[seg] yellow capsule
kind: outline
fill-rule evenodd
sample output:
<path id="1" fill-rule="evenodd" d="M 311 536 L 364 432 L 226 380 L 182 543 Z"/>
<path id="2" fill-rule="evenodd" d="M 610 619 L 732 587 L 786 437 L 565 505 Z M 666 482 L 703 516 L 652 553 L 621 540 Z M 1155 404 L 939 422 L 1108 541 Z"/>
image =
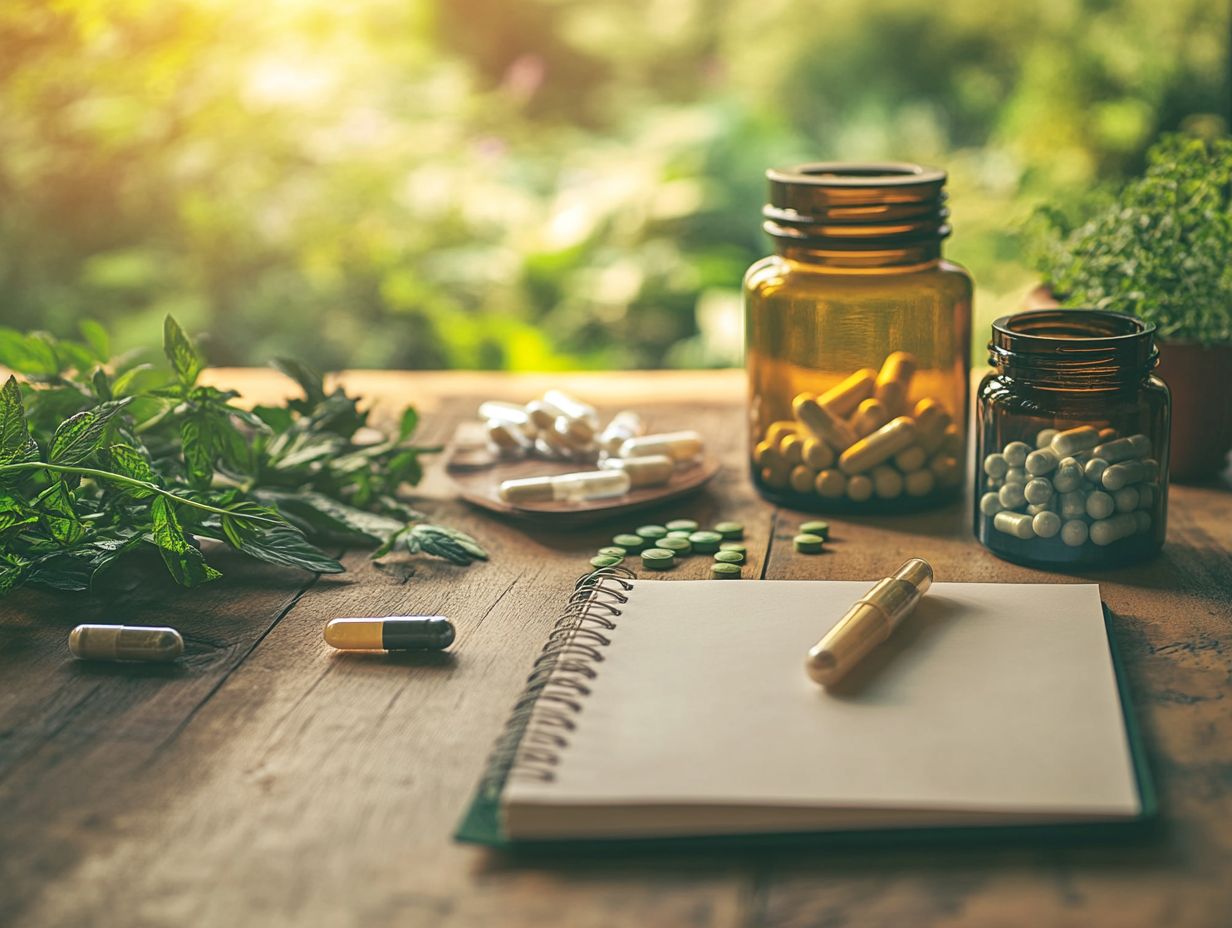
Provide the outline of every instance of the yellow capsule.
<path id="1" fill-rule="evenodd" d="M 961 458 L 964 447 L 963 433 L 956 423 L 951 423 L 945 428 L 940 450 L 944 453 L 951 456 Z"/>
<path id="2" fill-rule="evenodd" d="M 915 404 L 912 415 L 916 423 L 919 443 L 927 455 L 931 455 L 939 449 L 945 437 L 945 429 L 951 422 L 951 417 L 942 404 L 930 397 L 925 397 Z"/>
<path id="3" fill-rule="evenodd" d="M 843 452 L 839 459 L 839 468 L 849 475 L 864 472 L 886 461 L 916 441 L 916 429 L 914 421 L 908 417 L 900 416 L 865 438 L 861 439 Z"/>
<path id="4" fill-rule="evenodd" d="M 776 457 L 772 462 L 761 468 L 760 475 L 763 482 L 775 489 L 785 489 L 789 484 L 790 469 L 781 458 Z"/>
<path id="5" fill-rule="evenodd" d="M 935 489 L 935 476 L 929 469 L 920 469 L 905 475 L 904 480 L 905 489 L 908 495 L 916 497 L 926 496 Z"/>
<path id="6" fill-rule="evenodd" d="M 853 502 L 864 502 L 869 500 L 874 492 L 874 485 L 871 478 L 863 474 L 857 474 L 847 479 L 846 494 Z"/>
<path id="7" fill-rule="evenodd" d="M 865 437 L 883 426 L 889 421 L 890 417 L 886 408 L 880 401 L 874 398 L 862 400 L 852 418 L 851 424 L 858 436 Z"/>
<path id="8" fill-rule="evenodd" d="M 83 624 L 74 628 L 69 635 L 69 650 L 76 659 L 88 660 L 163 662 L 173 661 L 182 655 L 184 648 L 183 638 L 175 629 L 167 627 L 146 627 L 113 625 Z"/>
<path id="9" fill-rule="evenodd" d="M 924 467 L 928 456 L 919 445 L 913 445 L 895 454 L 894 463 L 903 473 L 907 473 L 918 470 Z"/>
<path id="10" fill-rule="evenodd" d="M 815 481 L 816 492 L 821 496 L 826 498 L 835 499 L 844 495 L 847 483 L 847 478 L 842 472 L 836 469 L 828 469 L 820 472 Z"/>
<path id="11" fill-rule="evenodd" d="M 929 463 L 929 468 L 934 475 L 938 484 L 942 486 L 952 486 L 961 482 L 962 472 L 957 458 L 943 454 L 937 454 Z"/>
<path id="12" fill-rule="evenodd" d="M 817 471 L 831 467 L 834 463 L 835 457 L 833 452 L 827 443 L 816 438 L 806 438 L 802 447 L 802 463 Z"/>
<path id="13" fill-rule="evenodd" d="M 791 487 L 795 492 L 805 494 L 814 492 L 814 486 L 817 472 L 805 465 L 801 464 L 794 467 L 790 472 L 789 481 Z"/>
<path id="14" fill-rule="evenodd" d="M 816 437 L 826 442 L 836 451 L 843 451 L 857 441 L 858 437 L 847 423 L 818 402 L 817 398 L 810 394 L 802 393 L 793 399 L 793 411 L 801 423 Z"/>
<path id="15" fill-rule="evenodd" d="M 448 619 L 438 616 L 398 616 L 372 619 L 358 618 L 342 618 L 331 620 L 324 629 L 324 641 L 337 650 L 444 650 L 455 640 L 455 628 Z"/>
<path id="16" fill-rule="evenodd" d="M 803 441 L 797 434 L 792 433 L 784 436 L 780 441 L 778 447 L 779 454 L 787 464 L 793 467 L 802 463 Z"/>
<path id="17" fill-rule="evenodd" d="M 915 357 L 908 352 L 898 351 L 890 354 L 885 360 L 875 382 L 874 394 L 884 405 L 892 417 L 900 415 L 905 411 L 911 380 L 918 366 Z"/>
<path id="18" fill-rule="evenodd" d="M 886 499 L 896 498 L 902 494 L 904 489 L 904 482 L 902 474 L 893 467 L 887 464 L 883 464 L 876 467 L 869 473 L 873 481 L 875 493 L 879 498 Z"/>
<path id="19" fill-rule="evenodd" d="M 860 402 L 872 395 L 877 374 L 870 367 L 856 371 L 830 390 L 825 392 L 818 398 L 818 402 L 834 415 L 845 418 L 855 411 Z"/>
<path id="20" fill-rule="evenodd" d="M 798 427 L 796 422 L 789 420 L 781 420 L 772 423 L 766 430 L 765 435 L 765 440 L 773 446 L 777 447 L 779 443 L 786 435 L 795 433 Z"/>

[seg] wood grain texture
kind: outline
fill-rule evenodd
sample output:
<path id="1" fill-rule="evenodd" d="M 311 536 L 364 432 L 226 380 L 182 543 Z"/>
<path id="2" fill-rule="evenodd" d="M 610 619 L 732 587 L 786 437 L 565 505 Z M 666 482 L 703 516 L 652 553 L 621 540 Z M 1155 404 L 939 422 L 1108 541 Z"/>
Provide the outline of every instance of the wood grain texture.
<path id="1" fill-rule="evenodd" d="M 433 517 L 473 532 L 492 550 L 493 561 L 464 569 L 422 559 L 378 569 L 361 551 L 346 554 L 347 574 L 320 578 L 227 561 L 227 579 L 193 594 L 141 586 L 102 601 L 23 593 L 0 606 L 0 925 L 149 925 L 708 926 L 1225 925 L 1232 907 L 1232 597 L 1232 494 L 1217 488 L 1173 488 L 1166 552 L 1148 566 L 1064 578 L 999 562 L 972 541 L 962 507 L 900 518 L 832 518 L 832 542 L 823 556 L 798 556 L 790 542 L 805 514 L 775 509 L 754 497 L 743 468 L 743 385 L 738 373 L 654 375 L 655 406 L 641 375 L 512 378 L 493 375 L 347 375 L 356 390 L 379 390 L 383 407 L 414 399 L 430 409 L 428 438 L 445 436 L 484 397 L 527 399 L 556 382 L 617 405 L 636 400 L 659 427 L 699 427 L 711 438 L 726 466 L 713 485 L 696 498 L 636 518 L 738 519 L 746 524 L 748 577 L 878 579 L 908 556 L 922 554 L 945 580 L 1098 580 L 1111 609 L 1162 792 L 1164 822 L 1159 837 L 1125 846 L 906 848 L 792 851 L 510 856 L 453 844 L 450 835 L 547 629 L 591 552 L 627 524 L 620 520 L 574 532 L 525 529 L 454 501 L 438 467 L 421 486 L 420 503 Z M 88 667 L 69 660 L 64 642 L 73 623 L 107 618 L 173 624 L 186 634 L 189 658 L 179 668 Z M 328 618 L 396 613 L 448 614 L 458 626 L 459 641 L 448 656 L 333 654 L 320 639 Z M 214 378 L 268 398 L 286 387 L 269 375 L 216 371 Z M 709 559 L 687 559 L 668 579 L 702 578 Z"/>

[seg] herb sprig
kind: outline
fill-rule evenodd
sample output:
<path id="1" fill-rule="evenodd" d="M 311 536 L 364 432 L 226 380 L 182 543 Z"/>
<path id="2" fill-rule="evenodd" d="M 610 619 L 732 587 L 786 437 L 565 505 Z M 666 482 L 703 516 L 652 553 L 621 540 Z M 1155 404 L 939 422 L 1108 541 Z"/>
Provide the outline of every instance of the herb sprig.
<path id="1" fill-rule="evenodd" d="M 342 565 L 318 546 L 331 544 L 376 547 L 374 558 L 395 551 L 422 553 L 465 565 L 488 556 L 470 535 L 431 523 L 399 497 L 400 487 L 422 479 L 421 456 L 441 449 L 413 444 L 419 416 L 411 406 L 402 413 L 396 433 L 385 435 L 370 427 L 368 413 L 339 387 L 327 393 L 322 376 L 297 362 L 282 360 L 275 365 L 297 383 L 305 395 L 280 406 L 239 407 L 237 393 L 198 383 L 206 358 L 170 316 L 164 324 L 164 350 L 170 369 L 111 356 L 109 338 L 98 323 L 83 322 L 80 341 L 0 328 L 0 363 L 23 377 L 10 376 L 0 390 L 0 594 L 24 584 L 71 591 L 86 590 L 127 554 L 155 549 L 175 582 L 191 587 L 221 576 L 204 557 L 198 540 L 213 540 L 262 561 L 324 573 L 341 572 Z"/>

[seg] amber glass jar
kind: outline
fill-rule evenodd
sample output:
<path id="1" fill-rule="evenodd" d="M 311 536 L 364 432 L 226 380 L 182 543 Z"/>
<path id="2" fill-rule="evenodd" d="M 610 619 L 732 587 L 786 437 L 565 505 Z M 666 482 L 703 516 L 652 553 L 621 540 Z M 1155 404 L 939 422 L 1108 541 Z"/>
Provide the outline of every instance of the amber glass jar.
<path id="1" fill-rule="evenodd" d="M 1165 540 L 1168 485 L 1170 397 L 1165 383 L 1152 373 L 1158 358 L 1153 325 L 1124 314 L 1103 311 L 1054 309 L 1024 312 L 994 322 L 989 361 L 995 369 L 982 380 L 977 395 L 977 474 L 975 482 L 975 534 L 986 547 L 1003 558 L 1032 566 L 1112 567 L 1156 554 Z"/>
<path id="2" fill-rule="evenodd" d="M 750 452 L 753 481 L 764 497 L 799 508 L 821 511 L 907 511 L 935 505 L 956 495 L 964 481 L 972 286 L 966 270 L 942 258 L 942 240 L 950 234 L 942 171 L 909 164 L 817 163 L 768 172 L 769 202 L 762 212 L 776 252 L 752 265 L 745 278 L 746 362 L 749 381 Z"/>

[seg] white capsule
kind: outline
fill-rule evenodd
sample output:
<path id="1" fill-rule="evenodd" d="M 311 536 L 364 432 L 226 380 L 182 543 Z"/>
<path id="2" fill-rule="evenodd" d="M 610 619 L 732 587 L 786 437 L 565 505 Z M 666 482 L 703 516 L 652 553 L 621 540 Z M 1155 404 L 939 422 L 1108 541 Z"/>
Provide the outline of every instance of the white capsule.
<path id="1" fill-rule="evenodd" d="M 1137 521 L 1134 513 L 1120 513 L 1109 518 L 1098 521 L 1092 524 L 1090 528 L 1090 538 L 1093 543 L 1100 546 L 1105 546 L 1121 539 L 1128 537 L 1137 531 Z"/>
<path id="2" fill-rule="evenodd" d="M 674 461 L 665 454 L 639 457 L 621 458 L 608 457 L 599 464 L 602 469 L 623 471 L 629 475 L 632 487 L 636 488 L 666 484 L 674 473 Z"/>
<path id="3" fill-rule="evenodd" d="M 999 453 L 991 453 L 985 457 L 983 464 L 983 471 L 989 476 L 995 478 L 1003 478 L 1008 470 L 1009 466 L 1004 456 Z"/>
<path id="4" fill-rule="evenodd" d="M 1060 532 L 1062 527 L 1062 518 L 1057 514 L 1050 511 L 1042 511 L 1032 516 L 1032 527 L 1035 534 L 1042 538 L 1052 538 Z"/>
<path id="5" fill-rule="evenodd" d="M 556 418 L 563 413 L 541 400 L 533 400 L 524 407 L 526 413 L 532 426 L 540 432 L 553 430 Z"/>
<path id="6" fill-rule="evenodd" d="M 595 408 L 559 390 L 554 389 L 546 391 L 541 401 L 571 419 L 583 419 L 588 421 L 593 429 L 597 429 L 599 420 Z"/>
<path id="7" fill-rule="evenodd" d="M 561 415 L 557 417 L 554 423 L 553 431 L 570 447 L 576 451 L 588 451 L 594 448 L 595 430 L 588 420 L 581 418 L 573 418 Z"/>
<path id="8" fill-rule="evenodd" d="M 496 451 L 503 455 L 512 456 L 523 454 L 532 447 L 532 443 L 520 426 L 504 421 L 492 419 L 486 423 L 486 432 L 489 443 Z"/>
<path id="9" fill-rule="evenodd" d="M 1086 503 L 1086 512 L 1092 519 L 1099 520 L 1106 519 L 1112 515 L 1115 509 L 1114 499 L 1109 494 L 1101 491 L 1094 491 L 1087 496 Z"/>
<path id="10" fill-rule="evenodd" d="M 1139 490 L 1131 485 L 1120 489 L 1113 493 L 1114 506 L 1117 512 L 1129 512 L 1134 510 L 1138 507 L 1139 499 Z"/>
<path id="11" fill-rule="evenodd" d="M 1154 471 L 1148 460 L 1131 460 L 1120 463 L 1110 465 L 1104 472 L 1101 478 L 1102 485 L 1108 490 L 1115 491 L 1130 484 L 1153 479 Z"/>
<path id="12" fill-rule="evenodd" d="M 620 470 L 597 470 L 552 476 L 508 480 L 500 483 L 499 494 L 502 500 L 513 505 L 519 505 L 531 502 L 556 501 L 570 501 L 577 502 L 618 496 L 628 492 L 631 486 L 630 474 Z"/>
<path id="13" fill-rule="evenodd" d="M 1093 448 L 1100 443 L 1099 431 L 1091 426 L 1082 426 L 1059 432 L 1051 441 L 1050 446 L 1058 458 L 1071 456 L 1078 452 Z"/>
<path id="14" fill-rule="evenodd" d="M 1058 493 L 1070 492 L 1080 487 L 1083 479 L 1083 468 L 1073 457 L 1062 459 L 1058 465 L 1057 469 L 1052 478 L 1053 486 Z"/>
<path id="15" fill-rule="evenodd" d="M 1003 452 L 1003 456 L 1010 467 L 1023 467 L 1032 448 L 1024 442 L 1015 441 L 1006 445 Z"/>
<path id="16" fill-rule="evenodd" d="M 1064 519 L 1070 520 L 1077 519 L 1086 514 L 1086 500 L 1087 494 L 1080 490 L 1076 490 L 1060 494 L 1059 512 Z"/>
<path id="17" fill-rule="evenodd" d="M 871 472 L 875 493 L 879 498 L 888 499 L 899 497 L 904 491 L 904 480 L 901 473 L 893 467 L 888 465 L 880 465 Z"/>
<path id="18" fill-rule="evenodd" d="M 1033 517 L 1029 515 L 1006 510 L 996 514 L 993 518 L 993 526 L 996 530 L 1024 540 L 1032 538 L 1035 534 L 1032 523 Z"/>
<path id="19" fill-rule="evenodd" d="M 987 492 L 981 496 L 979 508 L 982 514 L 988 517 L 994 516 L 1005 508 L 1000 501 L 999 494 L 995 492 Z"/>
<path id="20" fill-rule="evenodd" d="M 1110 464 L 1101 457 L 1092 457 L 1083 465 L 1083 476 L 1097 485 L 1100 481 L 1104 472 Z"/>
<path id="21" fill-rule="evenodd" d="M 1037 435 L 1035 444 L 1036 448 L 1041 448 L 1048 447 L 1055 436 L 1058 434 L 1059 430 L 1052 428 L 1048 428 L 1040 431 Z"/>
<path id="22" fill-rule="evenodd" d="M 872 479 L 864 474 L 856 474 L 849 477 L 846 488 L 847 497 L 856 502 L 863 502 L 868 500 L 873 496 L 874 486 Z"/>
<path id="23" fill-rule="evenodd" d="M 529 417 L 524 407 L 515 403 L 500 401 L 486 401 L 479 406 L 479 417 L 486 421 L 497 421 L 519 427 L 524 430 L 530 423 Z"/>
<path id="24" fill-rule="evenodd" d="M 1007 471 L 1003 481 L 1008 484 L 1011 483 L 1025 484 L 1029 478 L 1027 473 L 1024 467 L 1010 467 Z"/>
<path id="25" fill-rule="evenodd" d="M 600 435 L 598 441 L 601 448 L 608 454 L 617 454 L 624 441 L 645 434 L 645 427 L 643 421 L 637 412 L 629 410 L 623 410 L 616 413 Z"/>
<path id="26" fill-rule="evenodd" d="M 1058 453 L 1051 448 L 1038 449 L 1029 453 L 1025 462 L 1025 468 L 1028 473 L 1034 476 L 1040 476 L 1052 472 L 1059 465 L 1060 457 Z"/>
<path id="27" fill-rule="evenodd" d="M 1052 498 L 1054 492 L 1052 483 L 1047 478 L 1037 477 L 1027 482 L 1024 487 L 1023 493 L 1027 502 L 1035 504 L 1045 503 Z"/>
<path id="28" fill-rule="evenodd" d="M 1025 485 L 1016 483 L 1007 483 L 998 490 L 998 496 L 1002 506 L 1006 509 L 1016 509 L 1026 504 L 1026 499 L 1024 489 Z"/>
<path id="29" fill-rule="evenodd" d="M 1104 459 L 1110 464 L 1144 457 L 1150 453 L 1150 440 L 1146 435 L 1138 434 L 1130 437 L 1116 439 L 1096 446 L 1092 449 L 1095 456 Z"/>
<path id="30" fill-rule="evenodd" d="M 627 440 L 621 445 L 619 457 L 628 457 L 659 455 L 666 455 L 677 461 L 690 461 L 700 456 L 704 449 L 704 443 L 699 433 L 692 430 L 684 430 L 675 432 L 641 436 Z"/>
<path id="31" fill-rule="evenodd" d="M 1079 519 L 1065 521 L 1061 529 L 1061 538 L 1064 544 L 1071 547 L 1077 547 L 1082 545 L 1088 540 L 1089 530 L 1087 523 Z"/>

